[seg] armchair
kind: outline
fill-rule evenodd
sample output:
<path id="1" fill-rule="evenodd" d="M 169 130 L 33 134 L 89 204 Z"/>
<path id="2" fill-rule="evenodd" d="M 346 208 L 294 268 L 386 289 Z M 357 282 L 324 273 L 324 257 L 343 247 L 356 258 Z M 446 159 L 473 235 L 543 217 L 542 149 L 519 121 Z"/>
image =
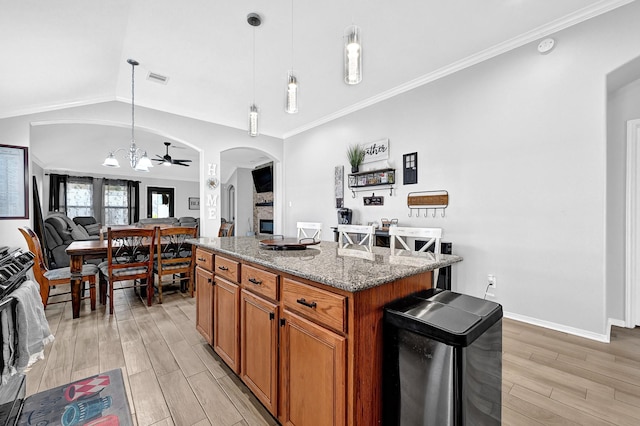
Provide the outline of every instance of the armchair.
<path id="1" fill-rule="evenodd" d="M 93 216 L 77 216 L 73 218 L 73 222 L 78 225 L 85 229 L 89 236 L 99 236 L 100 232 L 100 228 L 101 226 L 96 220 Z"/>
<path id="2" fill-rule="evenodd" d="M 47 244 L 47 251 L 46 255 L 50 268 L 61 268 L 69 266 L 69 258 L 66 253 L 66 249 L 71 242 L 78 240 L 95 240 L 99 239 L 99 235 L 90 235 L 83 227 L 78 225 L 65 215 L 61 213 L 54 212 L 49 214 L 45 220 L 44 236 Z"/>

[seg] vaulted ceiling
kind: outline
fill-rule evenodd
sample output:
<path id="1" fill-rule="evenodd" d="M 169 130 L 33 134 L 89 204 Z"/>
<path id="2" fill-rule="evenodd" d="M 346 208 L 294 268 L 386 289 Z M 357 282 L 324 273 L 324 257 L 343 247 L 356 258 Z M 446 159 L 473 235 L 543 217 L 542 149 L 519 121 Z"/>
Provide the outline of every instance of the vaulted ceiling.
<path id="1" fill-rule="evenodd" d="M 387 0 L 259 1 L 190 0 L 185 2 L 162 0 L 0 0 L 0 56 L 2 60 L 0 84 L 0 118 L 112 100 L 131 102 L 131 68 L 126 59 L 137 59 L 135 97 L 137 105 L 246 130 L 248 107 L 254 98 L 260 109 L 260 132 L 282 139 L 359 108 L 525 44 L 535 42 L 552 33 L 630 2 L 630 0 L 405 0 L 392 2 Z M 364 81 L 352 87 L 343 83 L 343 32 L 353 22 L 362 29 Z M 286 74 L 293 65 L 300 84 L 300 113 L 291 116 L 284 111 Z M 264 18 L 261 27 L 248 26 L 246 15 L 255 11 Z M 165 85 L 147 78 L 150 72 L 169 77 Z M 255 94 L 252 67 L 255 30 Z"/>

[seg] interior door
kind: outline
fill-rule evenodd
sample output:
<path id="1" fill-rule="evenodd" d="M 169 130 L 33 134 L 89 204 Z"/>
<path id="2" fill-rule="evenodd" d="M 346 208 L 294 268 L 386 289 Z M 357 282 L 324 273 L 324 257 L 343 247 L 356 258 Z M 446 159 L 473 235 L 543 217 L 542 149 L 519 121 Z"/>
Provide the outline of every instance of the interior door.
<path id="1" fill-rule="evenodd" d="M 147 187 L 147 218 L 161 218 L 174 217 L 174 188 L 151 187 Z"/>

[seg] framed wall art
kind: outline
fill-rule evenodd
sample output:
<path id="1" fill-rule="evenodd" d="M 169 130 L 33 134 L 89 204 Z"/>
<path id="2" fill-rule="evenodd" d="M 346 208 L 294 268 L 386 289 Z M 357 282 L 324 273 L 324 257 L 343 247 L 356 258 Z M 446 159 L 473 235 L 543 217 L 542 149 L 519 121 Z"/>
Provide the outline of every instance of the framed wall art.
<path id="1" fill-rule="evenodd" d="M 196 197 L 189 197 L 188 200 L 189 206 L 189 210 L 199 210 L 200 208 L 200 198 Z"/>
<path id="2" fill-rule="evenodd" d="M 29 187 L 28 172 L 28 148 L 23 146 L 0 145 L 0 219 L 27 219 L 29 211 L 28 200 L 28 191 Z"/>
<path id="3" fill-rule="evenodd" d="M 417 184 L 418 166 L 418 158 L 417 151 L 413 153 L 405 154 L 403 156 L 403 184 Z"/>

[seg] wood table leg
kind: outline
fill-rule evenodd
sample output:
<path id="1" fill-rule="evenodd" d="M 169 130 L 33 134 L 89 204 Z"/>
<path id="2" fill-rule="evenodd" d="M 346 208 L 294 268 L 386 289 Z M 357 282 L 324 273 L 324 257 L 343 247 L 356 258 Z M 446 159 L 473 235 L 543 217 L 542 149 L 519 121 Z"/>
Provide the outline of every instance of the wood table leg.
<path id="1" fill-rule="evenodd" d="M 71 286 L 71 297 L 73 318 L 79 318 L 80 314 L 81 289 L 82 287 L 82 273 L 83 255 L 70 255 L 70 270 L 71 278 L 70 282 Z"/>

